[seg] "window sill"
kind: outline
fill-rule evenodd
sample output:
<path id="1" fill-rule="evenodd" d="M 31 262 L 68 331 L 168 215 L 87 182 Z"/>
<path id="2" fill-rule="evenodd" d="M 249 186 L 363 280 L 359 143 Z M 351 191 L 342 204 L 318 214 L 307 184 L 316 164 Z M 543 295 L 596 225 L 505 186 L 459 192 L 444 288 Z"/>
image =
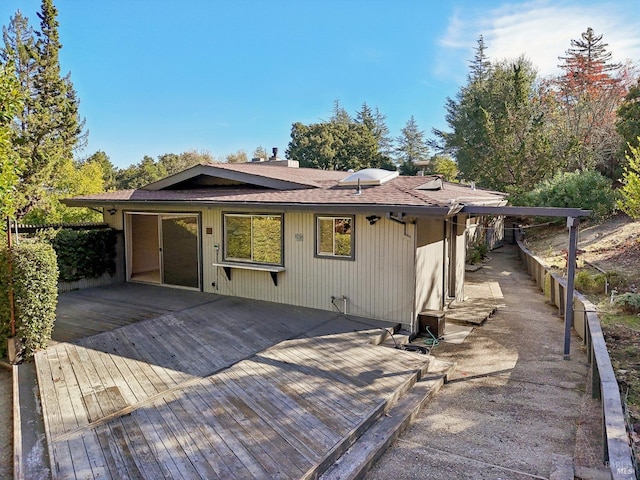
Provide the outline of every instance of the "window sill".
<path id="1" fill-rule="evenodd" d="M 211 265 L 218 267 L 222 267 L 229 281 L 231 281 L 231 273 L 232 269 L 239 269 L 269 272 L 275 286 L 278 286 L 278 273 L 285 271 L 285 267 L 279 266 L 242 263 L 224 262 L 226 263 L 214 263 Z"/>

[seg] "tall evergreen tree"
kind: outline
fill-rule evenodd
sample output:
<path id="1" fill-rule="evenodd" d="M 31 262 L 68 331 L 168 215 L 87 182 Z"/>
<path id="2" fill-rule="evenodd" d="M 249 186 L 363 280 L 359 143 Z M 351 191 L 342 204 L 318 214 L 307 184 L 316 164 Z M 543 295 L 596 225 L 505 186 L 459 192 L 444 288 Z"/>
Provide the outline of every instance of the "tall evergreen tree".
<path id="1" fill-rule="evenodd" d="M 470 63 L 470 70 L 467 78 L 470 83 L 481 83 L 487 80 L 491 72 L 492 65 L 486 54 L 487 46 L 485 45 L 483 35 L 480 35 L 477 41 L 477 46 L 475 51 L 474 58 Z"/>
<path id="2" fill-rule="evenodd" d="M 433 130 L 437 138 L 430 143 L 441 153 L 449 154 L 455 157 L 462 178 L 477 182 L 480 186 L 517 193 L 525 191 L 542 179 L 554 172 L 554 159 L 550 152 L 548 133 L 544 115 L 537 97 L 536 84 L 536 73 L 531 64 L 523 58 L 487 65 L 484 42 L 479 40 L 475 59 L 472 63 L 467 85 L 461 88 L 455 100 L 448 98 L 446 106 L 446 119 L 451 131 Z"/>
<path id="3" fill-rule="evenodd" d="M 365 102 L 362 105 L 361 110 L 356 113 L 356 123 L 364 126 L 373 134 L 378 146 L 378 163 L 382 168 L 395 169 L 392 158 L 393 152 L 393 145 L 388 126 L 386 124 L 386 118 L 379 110 L 377 106 L 374 110 Z"/>
<path id="4" fill-rule="evenodd" d="M 21 160 L 16 154 L 11 141 L 12 134 L 11 125 L 14 118 L 19 112 L 24 99 L 19 88 L 19 84 L 12 71 L 6 66 L 0 66 L 0 217 L 3 221 L 7 216 L 13 217 L 15 213 L 15 190 L 19 181 L 19 177 L 22 167 Z"/>
<path id="5" fill-rule="evenodd" d="M 415 175 L 419 168 L 415 162 L 420 162 L 427 161 L 429 157 L 429 151 L 428 146 L 424 137 L 424 132 L 419 129 L 414 117 L 412 115 L 401 131 L 401 135 L 397 139 L 396 153 L 400 162 L 400 172 L 404 175 Z"/>
<path id="6" fill-rule="evenodd" d="M 338 99 L 334 100 L 334 106 L 331 119 L 330 120 L 331 123 L 342 124 L 349 124 L 353 122 L 353 120 L 344 108 L 343 108 Z"/>
<path id="7" fill-rule="evenodd" d="M 635 85 L 631 87 L 621 103 L 617 111 L 616 129 L 618 133 L 622 138 L 623 143 L 621 150 L 626 156 L 630 156 L 632 153 L 629 146 L 637 148 L 640 147 L 640 79 L 638 79 Z"/>
<path id="8" fill-rule="evenodd" d="M 626 92 L 626 87 L 620 78 L 621 64 L 611 63 L 612 53 L 607 51 L 607 44 L 603 42 L 603 35 L 597 35 L 589 27 L 578 40 L 571 40 L 571 47 L 566 52 L 566 56 L 558 57 L 562 62 L 559 66 L 563 72 L 545 83 L 547 114 L 554 126 L 554 145 L 555 155 L 563 160 L 565 171 L 596 168 L 613 178 L 620 174 L 618 166 L 622 159 L 619 151 L 620 139 L 615 129 L 616 111 Z"/>
<path id="9" fill-rule="evenodd" d="M 56 188 L 57 178 L 73 160 L 74 150 L 82 145 L 86 137 L 83 133 L 84 122 L 80 119 L 78 111 L 78 100 L 69 75 L 61 77 L 59 61 L 59 52 L 62 47 L 58 32 L 57 10 L 51 0 L 42 0 L 41 10 L 38 14 L 41 30 L 34 32 L 27 19 L 18 12 L 11 20 L 10 28 L 3 30 L 4 47 L 2 51 L 3 61 L 11 61 L 15 68 L 15 73 L 27 98 L 24 110 L 16 117 L 13 134 L 13 144 L 24 164 L 17 192 L 18 217 L 23 217 Z"/>

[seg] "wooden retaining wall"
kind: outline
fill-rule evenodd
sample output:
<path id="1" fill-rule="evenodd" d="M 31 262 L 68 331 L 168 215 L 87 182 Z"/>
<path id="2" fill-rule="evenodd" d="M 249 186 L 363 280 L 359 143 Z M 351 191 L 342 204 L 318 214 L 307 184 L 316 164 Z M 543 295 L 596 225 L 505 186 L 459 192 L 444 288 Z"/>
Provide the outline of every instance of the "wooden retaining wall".
<path id="1" fill-rule="evenodd" d="M 591 371 L 593 397 L 601 400 L 603 429 L 603 459 L 610 469 L 613 480 L 636 480 L 636 474 L 618 385 L 612 366 L 595 306 L 579 292 L 574 292 L 574 307 L 573 328 L 585 344 Z M 519 256 L 526 266 L 528 272 L 538 286 L 558 309 L 559 315 L 564 315 L 566 302 L 566 280 L 554 273 L 524 245 L 522 231 L 516 237 Z"/>

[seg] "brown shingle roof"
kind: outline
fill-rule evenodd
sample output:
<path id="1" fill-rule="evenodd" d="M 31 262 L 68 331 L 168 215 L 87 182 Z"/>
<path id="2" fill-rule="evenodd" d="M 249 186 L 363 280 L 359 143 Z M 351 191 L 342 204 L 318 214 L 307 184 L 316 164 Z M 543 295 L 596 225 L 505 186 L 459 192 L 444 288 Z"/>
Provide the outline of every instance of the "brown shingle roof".
<path id="1" fill-rule="evenodd" d="M 229 205 L 257 205 L 262 204 L 275 205 L 328 206 L 333 205 L 350 206 L 427 207 L 449 207 L 463 203 L 472 204 L 496 204 L 504 200 L 504 194 L 482 190 L 475 190 L 459 184 L 443 183 L 443 190 L 422 190 L 418 189 L 434 177 L 398 177 L 382 185 L 376 186 L 363 186 L 358 195 L 356 187 L 338 187 L 338 181 L 350 173 L 324 170 L 248 164 L 217 164 L 212 167 L 293 182 L 300 184 L 305 182 L 310 188 L 282 190 L 246 185 L 193 188 L 187 189 L 127 190 L 75 197 L 65 202 L 71 205 L 94 205 L 108 203 L 180 203 L 184 202 Z"/>

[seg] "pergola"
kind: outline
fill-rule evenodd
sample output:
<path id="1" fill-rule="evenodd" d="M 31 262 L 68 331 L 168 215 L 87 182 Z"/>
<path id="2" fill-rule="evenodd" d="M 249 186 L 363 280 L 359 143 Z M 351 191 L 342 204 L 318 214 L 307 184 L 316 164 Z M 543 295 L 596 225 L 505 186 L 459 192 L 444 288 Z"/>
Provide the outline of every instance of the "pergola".
<path id="1" fill-rule="evenodd" d="M 576 264 L 577 246 L 577 233 L 581 217 L 587 217 L 591 215 L 591 211 L 577 208 L 533 207 L 503 206 L 464 206 L 460 213 L 505 216 L 535 216 L 558 217 L 566 217 L 569 231 L 569 243 L 567 261 L 567 278 L 566 297 L 564 317 L 564 360 L 570 359 L 570 334 L 573 321 L 574 310 L 573 306 L 574 284 Z"/>

